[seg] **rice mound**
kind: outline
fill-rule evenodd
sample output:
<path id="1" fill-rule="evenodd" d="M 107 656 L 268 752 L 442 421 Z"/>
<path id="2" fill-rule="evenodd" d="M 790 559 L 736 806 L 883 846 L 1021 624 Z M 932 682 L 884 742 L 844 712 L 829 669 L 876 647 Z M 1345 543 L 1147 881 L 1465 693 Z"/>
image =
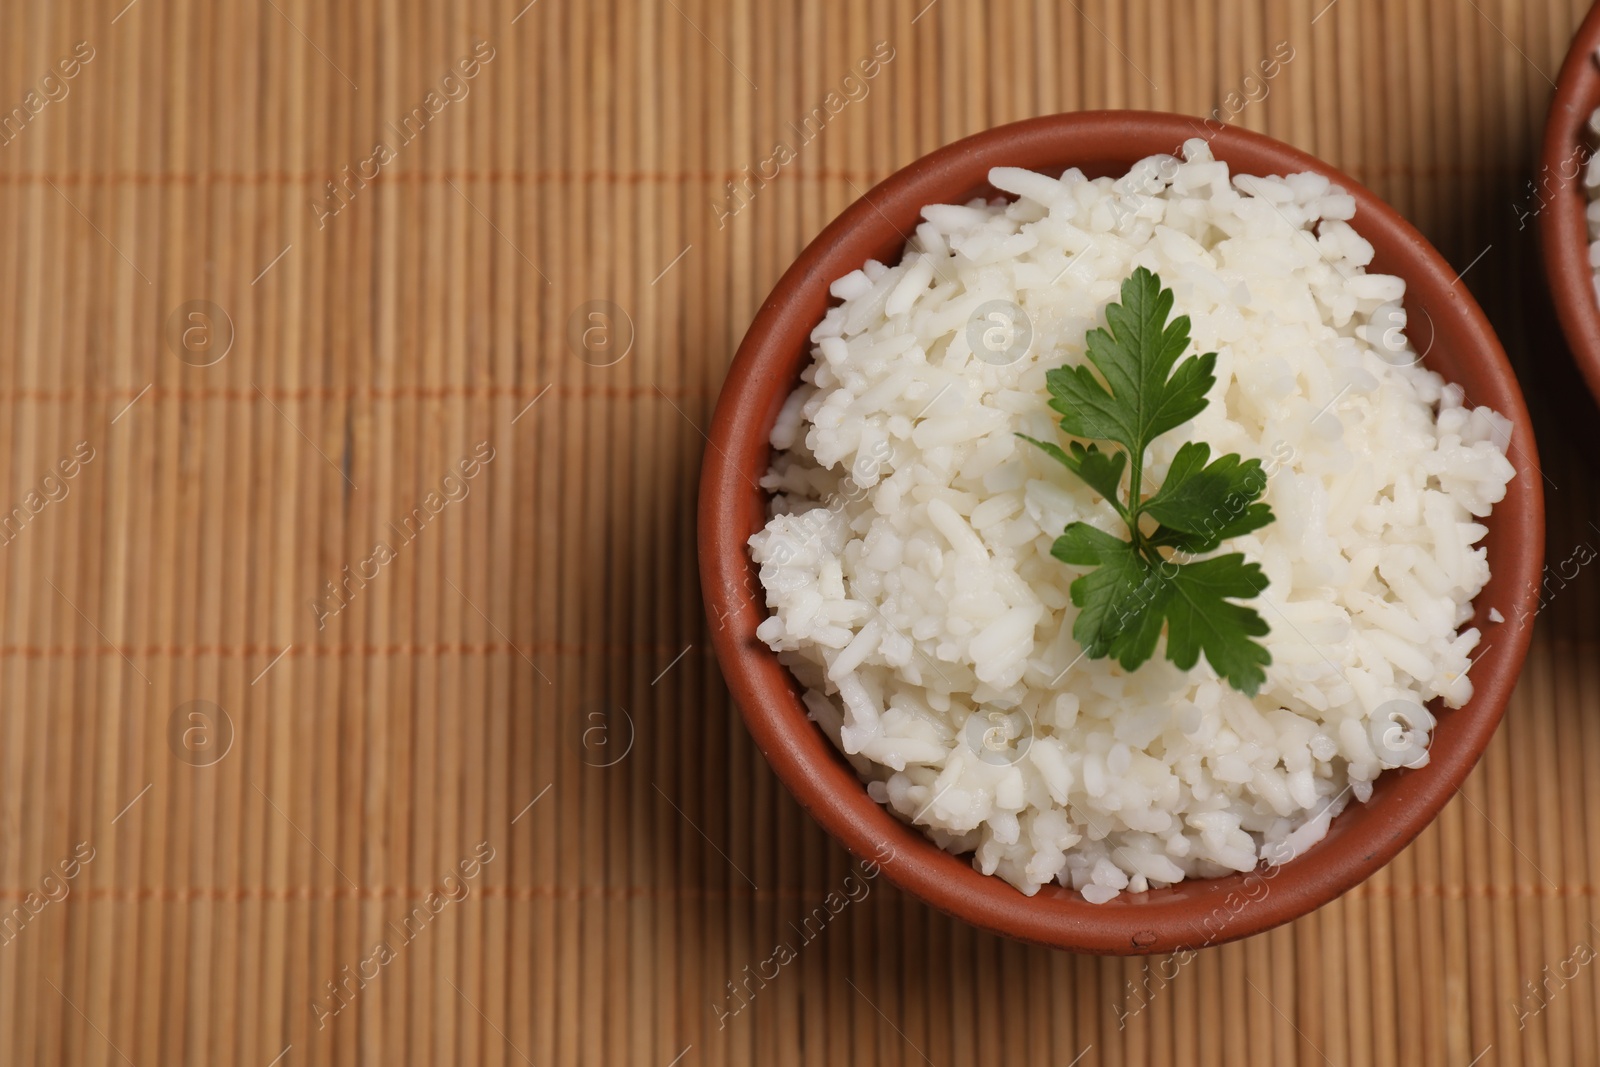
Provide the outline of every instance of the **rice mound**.
<path id="1" fill-rule="evenodd" d="M 1585 217 L 1588 240 L 1588 261 L 1592 275 L 1592 287 L 1596 302 L 1600 305 L 1600 154 L 1596 150 L 1600 143 L 1600 107 L 1591 112 L 1585 126 L 1585 139 L 1582 149 L 1587 160 L 1583 169 L 1583 189 L 1586 201 Z M 1600 63 L 1600 51 L 1594 57 Z"/>
<path id="2" fill-rule="evenodd" d="M 1091 900 L 1285 861 L 1320 839 L 1351 796 L 1364 803 L 1383 769 L 1425 764 L 1434 721 L 1422 705 L 1437 696 L 1454 708 L 1471 697 L 1470 657 L 1483 635 L 1464 625 L 1489 574 L 1479 521 L 1506 492 L 1510 423 L 1421 366 L 1404 333 L 1403 280 L 1365 271 L 1374 250 L 1349 224 L 1354 199 L 1319 175 L 1235 176 L 1196 138 L 1177 156 L 1151 156 L 1118 180 L 995 168 L 989 181 L 1017 199 L 928 207 L 898 266 L 870 262 L 832 284 L 838 303 L 812 332 L 814 359 L 772 428 L 772 519 L 749 541 L 772 614 L 757 631 L 803 684 L 806 709 L 864 778 L 871 796 L 945 847 L 1029 894 L 1055 880 Z M 1271 584 L 1252 604 L 1269 624 L 1267 681 L 1253 700 L 1220 681 L 1205 659 L 1183 672 L 1158 655 L 1135 672 L 1080 655 L 1068 586 L 1084 572 L 1049 555 L 1065 525 L 1081 520 L 1124 538 L 1122 522 L 1103 498 L 1014 434 L 1065 443 L 1046 391 L 1045 371 L 1084 362 L 1084 339 L 1137 265 L 1156 271 L 1192 324 L 1189 354 L 1217 351 L 1217 382 L 1201 415 L 1153 443 L 1144 467 L 1151 492 L 1186 439 L 1264 462 L 1275 523 L 1221 546 L 1261 565 Z M 1033 333 L 1025 351 L 982 340 L 996 301 L 1022 308 Z"/>

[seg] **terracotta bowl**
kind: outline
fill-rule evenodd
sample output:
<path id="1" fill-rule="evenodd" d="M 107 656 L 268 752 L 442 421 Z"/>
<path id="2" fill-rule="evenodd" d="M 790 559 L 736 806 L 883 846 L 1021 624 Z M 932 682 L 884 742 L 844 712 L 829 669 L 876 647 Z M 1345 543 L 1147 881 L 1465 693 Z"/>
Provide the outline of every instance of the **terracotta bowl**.
<path id="1" fill-rule="evenodd" d="M 1169 952 L 1242 938 L 1304 915 L 1367 878 L 1408 844 L 1449 801 L 1483 751 L 1502 715 L 1528 647 L 1542 559 L 1543 498 L 1529 418 L 1511 369 L 1491 326 L 1450 265 L 1405 221 L 1360 184 L 1307 154 L 1260 135 L 1177 115 L 1128 111 L 1101 111 L 1044 117 L 994 129 L 945 147 L 899 171 L 852 205 L 806 248 L 763 303 L 731 366 L 716 408 L 700 484 L 698 537 L 703 589 L 721 670 L 760 750 L 803 807 L 852 853 L 865 860 L 883 859 L 883 872 L 903 889 L 968 922 L 1021 940 L 1085 952 L 1123 954 Z M 1486 631 L 1485 649 L 1471 671 L 1476 695 L 1460 710 L 1433 709 L 1440 719 L 1427 767 L 1382 774 L 1369 804 L 1352 803 L 1334 822 L 1325 840 L 1280 867 L 1128 895 L 1097 906 L 1056 885 L 1029 897 L 937 847 L 876 802 L 821 730 L 807 719 L 796 681 L 754 634 L 768 612 L 745 542 L 767 519 L 768 497 L 756 483 L 769 464 L 769 430 L 810 356 L 809 333 L 830 304 L 829 283 L 872 258 L 895 263 L 924 206 L 998 194 L 985 182 L 988 169 L 1001 164 L 1057 173 L 1076 165 L 1092 176 L 1122 173 L 1139 158 L 1174 150 L 1192 136 L 1210 137 L 1213 153 L 1239 173 L 1273 175 L 1314 170 L 1347 189 L 1358 202 L 1353 224 L 1377 249 L 1373 269 L 1404 277 L 1414 343 L 1429 366 L 1465 388 L 1470 404 L 1491 406 L 1514 421 L 1511 455 L 1517 474 L 1489 521 L 1486 542 L 1493 578 L 1476 602 L 1475 624 Z M 1507 621 L 1487 623 L 1489 608 L 1497 607 Z"/>
<path id="2" fill-rule="evenodd" d="M 1600 67 L 1595 60 L 1596 47 L 1600 47 L 1600 7 L 1597 3 L 1579 28 L 1560 72 L 1546 126 L 1539 173 L 1517 213 L 1524 226 L 1529 215 L 1537 216 L 1546 275 L 1564 335 L 1591 392 L 1600 400 L 1600 307 L 1596 301 L 1589 255 L 1582 174 L 1593 151 L 1584 133 L 1589 116 L 1600 104 Z"/>

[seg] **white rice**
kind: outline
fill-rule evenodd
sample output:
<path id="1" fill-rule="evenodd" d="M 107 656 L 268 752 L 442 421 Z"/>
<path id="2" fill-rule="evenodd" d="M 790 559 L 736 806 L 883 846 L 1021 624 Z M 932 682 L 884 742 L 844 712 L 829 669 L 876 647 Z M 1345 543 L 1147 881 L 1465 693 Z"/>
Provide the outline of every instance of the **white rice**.
<path id="1" fill-rule="evenodd" d="M 1595 146 L 1600 140 L 1600 108 L 1596 108 L 1589 117 L 1586 127 L 1586 140 L 1587 160 L 1583 170 L 1583 188 L 1587 200 L 1586 211 L 1587 234 L 1589 239 L 1588 258 L 1593 278 L 1593 289 L 1597 303 L 1600 303 L 1600 153 L 1595 152 Z M 1600 62 L 1600 51 L 1595 58 Z"/>
<path id="2" fill-rule="evenodd" d="M 1117 181 L 995 168 L 990 181 L 1019 199 L 929 207 L 899 266 L 870 262 L 832 285 L 838 304 L 813 331 L 814 361 L 773 427 L 773 519 L 749 541 L 773 613 L 757 631 L 801 680 L 809 713 L 859 771 L 874 799 L 1029 895 L 1055 880 L 1092 900 L 1286 860 L 1318 840 L 1351 796 L 1364 802 L 1383 769 L 1425 764 L 1433 720 L 1421 706 L 1435 696 L 1456 707 L 1470 698 L 1469 660 L 1482 635 L 1462 627 L 1489 575 L 1479 521 L 1505 493 L 1509 423 L 1420 366 L 1403 333 L 1402 280 L 1364 272 L 1374 250 L 1349 226 L 1354 200 L 1321 176 L 1235 177 L 1195 139 L 1180 159 L 1152 156 Z M 1145 484 L 1153 489 L 1186 439 L 1264 461 L 1276 523 L 1222 546 L 1262 565 L 1271 585 L 1252 604 L 1269 623 L 1267 681 L 1253 700 L 1221 682 L 1204 659 L 1186 673 L 1158 656 L 1130 674 L 1111 660 L 1081 657 L 1068 587 L 1084 571 L 1051 558 L 1051 542 L 1076 519 L 1125 537 L 1120 521 L 1102 498 L 1014 434 L 1063 441 L 1044 383 L 1047 369 L 1084 361 L 1084 339 L 1136 265 L 1156 271 L 1193 323 L 1191 353 L 1217 351 L 1217 382 L 1204 413 L 1151 446 Z M 996 300 L 1019 304 L 1032 323 L 1032 344 L 1012 362 L 975 357 L 967 323 L 977 307 Z"/>

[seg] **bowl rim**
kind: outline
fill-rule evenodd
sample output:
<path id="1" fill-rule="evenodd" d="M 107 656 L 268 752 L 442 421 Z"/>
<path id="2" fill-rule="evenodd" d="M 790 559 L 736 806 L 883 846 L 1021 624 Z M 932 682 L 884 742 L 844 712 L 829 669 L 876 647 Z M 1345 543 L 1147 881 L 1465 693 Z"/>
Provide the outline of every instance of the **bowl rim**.
<path id="1" fill-rule="evenodd" d="M 1600 104 L 1600 66 L 1594 59 L 1600 44 L 1600 3 L 1594 5 L 1575 34 L 1560 71 L 1546 121 L 1540 157 L 1541 169 L 1533 185 L 1543 265 L 1557 317 L 1574 359 L 1593 396 L 1600 401 L 1600 310 L 1588 257 L 1589 241 L 1585 213 L 1587 202 L 1580 176 L 1594 150 L 1586 145 L 1582 133 L 1590 115 Z M 1540 192 L 1554 180 L 1547 204 Z M 1569 163 L 1578 161 L 1570 176 L 1565 173 Z"/>
<path id="2" fill-rule="evenodd" d="M 1438 814 L 1482 755 L 1504 711 L 1530 641 L 1543 553 L 1543 498 L 1531 422 L 1509 362 L 1487 319 L 1448 263 L 1412 226 L 1357 181 L 1302 151 L 1252 131 L 1182 115 L 1139 111 L 1091 111 L 1047 116 L 996 127 L 945 146 L 895 172 L 849 206 L 806 247 L 763 302 L 729 368 L 707 437 L 700 484 L 698 535 L 702 587 L 714 649 L 726 683 L 760 751 L 800 804 L 853 855 L 878 867 L 900 888 L 969 923 L 1027 942 L 1102 954 L 1171 952 L 1224 943 L 1288 922 L 1339 896 L 1386 864 Z M 862 248 L 897 249 L 921 207 L 984 188 L 990 166 L 1127 165 L 1196 136 L 1208 137 L 1214 154 L 1238 173 L 1317 172 L 1346 189 L 1357 201 L 1358 233 L 1384 238 L 1380 260 L 1395 256 L 1407 266 L 1408 308 L 1420 281 L 1436 298 L 1445 328 L 1465 335 L 1473 355 L 1442 355 L 1476 383 L 1468 403 L 1490 405 L 1512 421 L 1511 460 L 1517 472 L 1489 522 L 1490 583 L 1474 602 L 1478 619 L 1484 618 L 1492 590 L 1504 615 L 1473 668 L 1474 696 L 1464 707 L 1442 713 L 1450 728 L 1436 732 L 1428 767 L 1384 773 L 1374 789 L 1383 806 L 1348 805 L 1324 840 L 1288 864 L 1216 879 L 1196 880 L 1095 906 L 1054 885 L 1030 897 L 937 846 L 875 802 L 835 747 L 807 717 L 791 674 L 753 633 L 768 613 L 745 541 L 765 520 L 766 494 L 755 484 L 770 462 L 769 433 L 778 409 L 810 355 L 809 333 L 829 303 L 827 288 L 835 278 L 865 261 Z"/>

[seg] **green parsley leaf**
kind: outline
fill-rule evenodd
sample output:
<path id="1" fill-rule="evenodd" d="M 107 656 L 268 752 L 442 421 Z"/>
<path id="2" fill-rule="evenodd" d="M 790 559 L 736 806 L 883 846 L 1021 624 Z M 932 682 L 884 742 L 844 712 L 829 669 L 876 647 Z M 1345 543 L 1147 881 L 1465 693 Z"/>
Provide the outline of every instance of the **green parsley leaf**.
<path id="1" fill-rule="evenodd" d="M 1066 448 L 1019 434 L 1107 499 L 1129 530 L 1127 541 L 1082 522 L 1070 523 L 1052 546 L 1052 555 L 1067 565 L 1092 568 L 1071 583 L 1070 595 L 1079 613 L 1072 632 L 1090 658 L 1113 657 L 1130 672 L 1150 660 L 1165 629 L 1167 658 L 1181 669 L 1192 669 L 1201 654 L 1234 688 L 1253 696 L 1263 683 L 1270 655 L 1256 639 L 1269 631 L 1258 612 L 1234 601 L 1258 596 L 1268 584 L 1264 572 L 1237 552 L 1198 561 L 1188 557 L 1216 550 L 1225 540 L 1258 530 L 1276 518 L 1261 498 L 1268 480 L 1260 462 L 1229 453 L 1212 460 L 1209 445 L 1189 441 L 1178 449 L 1160 488 L 1146 498 L 1142 493 L 1145 454 L 1152 440 L 1192 419 L 1206 407 L 1215 378 L 1215 352 L 1180 359 L 1190 343 L 1188 316 L 1168 320 L 1175 300 L 1156 275 L 1141 266 L 1121 285 L 1121 302 L 1106 307 L 1107 327 L 1090 330 L 1085 341 L 1088 365 L 1054 368 L 1045 377 L 1062 430 L 1075 437 L 1113 442 L 1118 452 L 1072 440 Z M 1157 524 L 1150 533 L 1140 523 L 1146 514 Z"/>
<path id="2" fill-rule="evenodd" d="M 1269 505 L 1255 501 L 1264 491 L 1267 479 L 1259 460 L 1242 461 L 1238 454 L 1227 454 L 1208 464 L 1210 446 L 1199 442 L 1188 442 L 1179 447 L 1160 489 L 1145 501 L 1142 510 L 1162 525 L 1150 539 L 1157 546 L 1169 546 L 1195 555 L 1216 549 L 1223 540 L 1249 533 L 1275 520 Z"/>
<path id="3" fill-rule="evenodd" d="M 1111 440 L 1123 446 L 1138 466 L 1151 439 L 1195 417 L 1207 404 L 1206 394 L 1214 383 L 1215 352 L 1189 358 L 1173 372 L 1174 365 L 1189 343 L 1189 318 L 1183 315 L 1167 324 L 1174 300 L 1172 291 L 1161 289 L 1159 277 L 1141 266 L 1121 286 L 1122 304 L 1109 304 L 1106 313 L 1110 330 L 1096 327 L 1087 334 L 1087 357 L 1108 383 L 1102 386 L 1088 366 L 1055 369 L 1047 374 L 1047 385 L 1053 397 L 1050 406 L 1062 415 L 1060 427 L 1076 437 Z"/>
<path id="4" fill-rule="evenodd" d="M 1258 565 L 1245 562 L 1241 554 L 1235 553 L 1179 565 L 1170 580 L 1173 594 L 1164 603 L 1168 623 L 1167 656 L 1180 670 L 1193 667 L 1201 650 L 1212 667 L 1237 689 L 1253 696 L 1265 679 L 1263 668 L 1272 661 L 1266 649 L 1250 638 L 1265 635 L 1269 628 L 1257 611 L 1229 600 L 1255 597 L 1264 591 L 1268 581 Z"/>
<path id="5" fill-rule="evenodd" d="M 1075 605 L 1081 608 L 1072 633 L 1091 658 L 1105 657 L 1129 629 L 1129 620 L 1136 618 L 1146 605 L 1146 597 L 1161 590 L 1160 583 L 1154 579 L 1156 571 L 1134 545 L 1083 522 L 1075 522 L 1068 525 L 1052 547 L 1052 555 L 1064 563 L 1095 568 L 1073 582 L 1069 591 Z"/>
<path id="6" fill-rule="evenodd" d="M 1122 474 L 1126 465 L 1126 453 L 1104 453 L 1094 444 L 1085 446 L 1075 441 L 1069 443 L 1070 454 L 1053 444 L 1039 441 L 1025 435 L 1018 434 L 1023 438 L 1055 458 L 1109 501 L 1115 507 L 1121 510 L 1119 495 Z"/>

